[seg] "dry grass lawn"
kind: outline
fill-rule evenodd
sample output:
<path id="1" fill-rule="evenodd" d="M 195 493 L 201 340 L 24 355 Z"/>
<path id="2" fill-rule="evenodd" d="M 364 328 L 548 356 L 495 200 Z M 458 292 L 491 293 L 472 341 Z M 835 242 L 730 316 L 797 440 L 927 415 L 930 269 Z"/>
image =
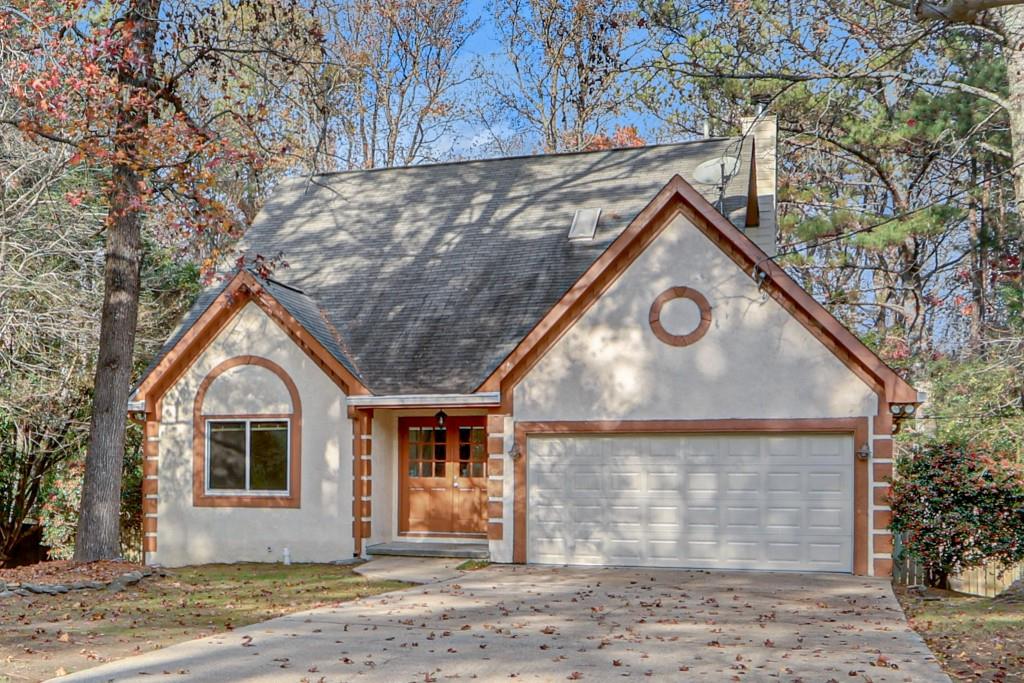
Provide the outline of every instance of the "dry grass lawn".
<path id="1" fill-rule="evenodd" d="M 948 591 L 929 591 L 927 595 L 930 599 L 898 586 L 896 592 L 913 628 L 921 634 L 953 680 L 972 681 L 1024 682 L 1024 596 L 993 598 L 975 597 Z"/>
<path id="2" fill-rule="evenodd" d="M 106 662 L 297 611 L 368 596 L 404 587 L 400 582 L 370 582 L 352 571 L 351 566 L 325 565 L 290 565 L 245 563 L 228 565 L 207 565 L 170 570 L 169 576 L 152 576 L 120 593 L 81 591 L 52 596 L 17 597 L 0 600 L 0 683 L 41 680 L 66 672 L 78 671 Z"/>

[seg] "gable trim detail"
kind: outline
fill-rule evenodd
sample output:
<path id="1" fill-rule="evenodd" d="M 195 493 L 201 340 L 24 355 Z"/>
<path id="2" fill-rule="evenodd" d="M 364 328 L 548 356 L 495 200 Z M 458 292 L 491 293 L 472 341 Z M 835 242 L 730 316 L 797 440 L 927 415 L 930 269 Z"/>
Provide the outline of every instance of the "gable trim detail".
<path id="1" fill-rule="evenodd" d="M 167 390 L 176 383 L 235 316 L 250 302 L 254 303 L 286 333 L 331 379 L 347 395 L 369 395 L 369 389 L 326 349 L 265 289 L 254 275 L 244 270 L 236 274 L 225 288 L 153 369 L 135 391 L 134 401 L 145 402 L 146 413 L 152 413 Z"/>
<path id="2" fill-rule="evenodd" d="M 664 187 L 485 380 L 476 391 L 501 391 L 503 410 L 511 411 L 513 389 L 566 332 L 599 298 L 677 216 L 682 215 L 724 252 L 751 278 L 763 272 L 764 278 L 760 286 L 854 373 L 881 397 L 891 403 L 918 403 L 917 392 L 797 283 L 741 231 L 735 227 L 677 174 Z"/>

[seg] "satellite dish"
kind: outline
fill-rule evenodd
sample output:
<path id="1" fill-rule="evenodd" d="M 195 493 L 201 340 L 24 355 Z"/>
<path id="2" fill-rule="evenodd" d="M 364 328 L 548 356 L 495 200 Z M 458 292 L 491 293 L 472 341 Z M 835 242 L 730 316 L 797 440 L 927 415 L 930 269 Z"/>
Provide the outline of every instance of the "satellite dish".
<path id="1" fill-rule="evenodd" d="M 739 168 L 740 160 L 732 156 L 722 156 L 722 157 L 706 161 L 697 166 L 694 171 L 693 176 L 695 181 L 701 184 L 719 186 L 724 185 L 729 178 L 736 174 Z"/>

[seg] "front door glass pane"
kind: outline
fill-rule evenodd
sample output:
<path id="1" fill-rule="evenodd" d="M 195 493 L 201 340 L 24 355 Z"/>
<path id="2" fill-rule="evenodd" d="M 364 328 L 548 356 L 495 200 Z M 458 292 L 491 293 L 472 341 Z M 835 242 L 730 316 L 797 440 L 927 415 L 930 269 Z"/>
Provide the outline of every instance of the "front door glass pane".
<path id="1" fill-rule="evenodd" d="M 446 430 L 442 428 L 432 428 L 410 427 L 408 434 L 409 477 L 445 477 Z"/>
<path id="2" fill-rule="evenodd" d="M 459 446 L 458 450 L 459 456 L 458 471 L 460 477 L 486 477 L 486 430 L 482 427 L 459 427 Z"/>

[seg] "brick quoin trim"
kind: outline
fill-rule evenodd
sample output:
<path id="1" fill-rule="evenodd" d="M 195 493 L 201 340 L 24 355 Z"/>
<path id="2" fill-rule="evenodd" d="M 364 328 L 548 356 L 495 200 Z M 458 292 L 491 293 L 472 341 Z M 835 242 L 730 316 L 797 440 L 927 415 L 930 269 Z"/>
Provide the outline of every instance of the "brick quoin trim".
<path id="1" fill-rule="evenodd" d="M 890 576 L 892 572 L 892 559 L 893 537 L 889 529 L 891 514 L 889 507 L 890 482 L 893 474 L 894 443 L 892 439 L 893 423 L 889 402 L 880 395 L 877 413 L 873 420 L 873 438 L 871 444 L 872 457 L 871 468 L 871 499 L 870 504 L 871 542 L 869 550 L 872 557 L 872 575 L 882 577 Z"/>
<path id="2" fill-rule="evenodd" d="M 492 414 L 487 416 L 486 428 L 487 432 L 488 460 L 488 494 L 487 515 L 488 519 L 487 532 L 489 541 L 501 541 L 504 537 L 504 445 L 505 415 L 497 414 Z"/>
<path id="3" fill-rule="evenodd" d="M 371 500 L 372 484 L 372 433 L 373 413 L 372 409 L 349 409 L 353 425 L 353 485 L 352 528 L 355 556 L 361 556 L 363 549 L 363 541 L 369 538 L 372 532 L 372 504 Z"/>
<path id="4" fill-rule="evenodd" d="M 143 536 L 142 542 L 143 560 L 145 564 L 145 554 L 156 552 L 158 545 L 157 540 L 157 529 L 159 446 L 159 432 L 160 422 L 158 418 L 159 412 L 147 413 L 144 425 L 143 448 L 143 473 L 142 486 Z"/>

